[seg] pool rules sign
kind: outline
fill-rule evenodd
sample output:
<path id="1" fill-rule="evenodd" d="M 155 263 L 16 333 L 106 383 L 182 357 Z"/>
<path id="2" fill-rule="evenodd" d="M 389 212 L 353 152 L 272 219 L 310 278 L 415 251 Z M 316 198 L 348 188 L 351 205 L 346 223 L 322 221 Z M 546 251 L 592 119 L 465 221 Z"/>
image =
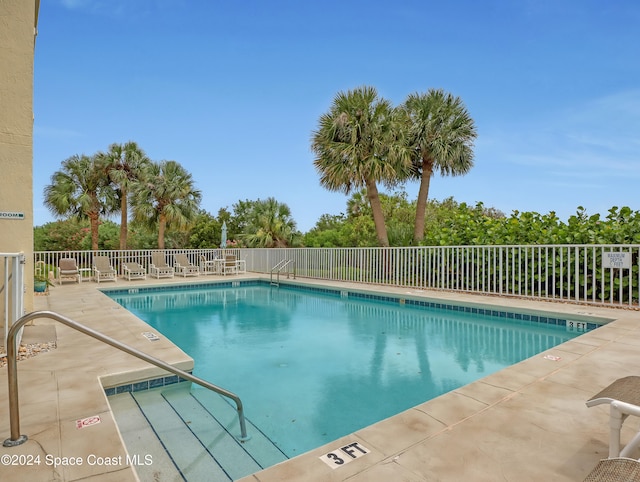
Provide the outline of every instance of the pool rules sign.
<path id="1" fill-rule="evenodd" d="M 603 252 L 603 268 L 617 269 L 631 269 L 631 253 L 625 252 Z"/>

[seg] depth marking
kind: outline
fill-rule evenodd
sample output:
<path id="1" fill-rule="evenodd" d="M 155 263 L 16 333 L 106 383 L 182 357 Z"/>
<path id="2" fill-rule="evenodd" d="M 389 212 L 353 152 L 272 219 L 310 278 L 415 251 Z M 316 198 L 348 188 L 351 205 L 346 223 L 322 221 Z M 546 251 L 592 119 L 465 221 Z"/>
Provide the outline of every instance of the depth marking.
<path id="1" fill-rule="evenodd" d="M 343 466 L 350 462 L 367 454 L 371 451 L 357 442 L 353 442 L 332 451 L 319 457 L 323 462 L 333 469 Z"/>

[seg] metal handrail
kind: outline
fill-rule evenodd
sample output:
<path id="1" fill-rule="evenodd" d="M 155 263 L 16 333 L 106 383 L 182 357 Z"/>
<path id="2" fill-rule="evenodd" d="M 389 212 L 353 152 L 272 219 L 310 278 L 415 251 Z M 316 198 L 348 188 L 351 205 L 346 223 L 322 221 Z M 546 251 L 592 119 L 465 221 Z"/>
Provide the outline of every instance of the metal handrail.
<path id="1" fill-rule="evenodd" d="M 291 259 L 284 259 L 279 262 L 271 269 L 270 276 L 270 284 L 273 285 L 279 286 L 279 278 L 280 274 L 289 264 L 293 264 L 294 269 L 293 274 L 295 280 L 295 260 Z M 274 270 L 277 275 L 277 279 L 275 283 L 273 281 L 273 276 Z M 289 272 L 287 269 L 287 278 L 289 278 Z"/>
<path id="2" fill-rule="evenodd" d="M 3 446 L 10 447 L 20 445 L 27 441 L 27 435 L 20 435 L 16 347 L 16 336 L 19 330 L 28 322 L 37 318 L 49 318 L 62 323 L 74 329 L 149 363 L 222 395 L 233 400 L 236 404 L 240 425 L 241 433 L 239 440 L 244 442 L 250 438 L 247 433 L 242 401 L 236 394 L 196 377 L 189 373 L 174 367 L 163 361 L 151 356 L 64 316 L 50 311 L 36 311 L 24 315 L 11 326 L 7 339 L 7 355 L 8 385 L 11 437 L 3 442 Z"/>
<path id="3" fill-rule="evenodd" d="M 26 259 L 24 253 L 0 253 L 0 258 L 4 258 L 3 267 L 0 267 L 0 293 L 3 293 L 4 303 L 2 313 L 4 323 L 3 346 L 6 347 L 9 328 L 13 322 L 19 318 L 24 312 L 24 267 L 26 263 Z M 0 352 L 0 358 L 8 354 Z M 20 342 L 20 334 L 17 341 Z"/>

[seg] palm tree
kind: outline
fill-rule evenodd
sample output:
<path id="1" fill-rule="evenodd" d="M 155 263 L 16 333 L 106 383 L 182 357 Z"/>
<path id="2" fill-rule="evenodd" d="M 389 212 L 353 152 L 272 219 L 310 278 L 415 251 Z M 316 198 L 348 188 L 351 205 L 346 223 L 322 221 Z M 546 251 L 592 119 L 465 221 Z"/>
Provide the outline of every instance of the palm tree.
<path id="1" fill-rule="evenodd" d="M 98 250 L 98 229 L 100 216 L 113 213 L 117 208 L 117 201 L 113 191 L 108 186 L 108 179 L 96 161 L 95 156 L 91 157 L 84 155 L 75 155 L 63 161 L 61 170 L 54 173 L 51 178 L 51 183 L 44 188 L 44 203 L 54 216 L 59 217 L 67 216 L 79 219 L 89 219 L 90 223 L 92 250 Z"/>
<path id="2" fill-rule="evenodd" d="M 409 159 L 398 140 L 398 134 L 403 132 L 396 127 L 395 110 L 388 101 L 378 97 L 376 88 L 364 86 L 347 92 L 339 92 L 334 99 L 329 112 L 320 116 L 318 129 L 312 135 L 312 149 L 316 156 L 314 164 L 320 175 L 320 184 L 330 190 L 343 192 L 348 195 L 353 189 L 366 188 L 367 197 L 372 210 L 378 241 L 381 246 L 389 245 L 383 214 L 378 192 L 377 183 L 382 182 L 389 185 L 396 183 L 409 163 Z"/>
<path id="3" fill-rule="evenodd" d="M 134 202 L 132 206 L 134 220 L 142 223 L 153 229 L 157 224 L 158 228 L 158 249 L 165 249 L 165 232 L 168 226 L 174 225 L 179 228 L 186 228 L 198 213 L 202 193 L 196 189 L 191 175 L 177 161 L 163 161 L 159 163 L 151 162 L 141 170 L 138 181 L 134 184 Z"/>
<path id="4" fill-rule="evenodd" d="M 353 193 L 351 197 L 347 201 L 347 216 L 352 217 L 360 215 L 368 211 L 370 208 L 366 195 L 366 189 L 362 189 L 358 191 Z"/>
<path id="5" fill-rule="evenodd" d="M 406 137 L 412 157 L 412 168 L 408 177 L 420 180 L 413 239 L 415 244 L 419 244 L 424 238 L 425 214 L 431 178 L 436 170 L 442 175 L 464 175 L 473 167 L 473 142 L 477 136 L 475 125 L 461 99 L 439 89 L 431 89 L 425 94 L 414 93 L 408 96 L 401 109 L 405 117 Z"/>
<path id="6" fill-rule="evenodd" d="M 254 201 L 252 208 L 248 214 L 248 221 L 245 229 L 245 233 L 242 237 L 248 247 L 261 247 L 272 248 L 289 247 L 295 243 L 299 234 L 296 230 L 296 224 L 291 215 L 291 212 L 288 206 L 277 201 L 272 197 L 263 200 Z"/>
<path id="7" fill-rule="evenodd" d="M 124 144 L 115 143 L 110 146 L 108 152 L 98 154 L 98 162 L 102 165 L 110 180 L 117 188 L 120 199 L 120 209 L 121 215 L 119 247 L 122 251 L 127 248 L 128 218 L 128 205 L 130 188 L 137 178 L 140 170 L 151 162 L 142 149 L 133 141 L 129 141 Z"/>

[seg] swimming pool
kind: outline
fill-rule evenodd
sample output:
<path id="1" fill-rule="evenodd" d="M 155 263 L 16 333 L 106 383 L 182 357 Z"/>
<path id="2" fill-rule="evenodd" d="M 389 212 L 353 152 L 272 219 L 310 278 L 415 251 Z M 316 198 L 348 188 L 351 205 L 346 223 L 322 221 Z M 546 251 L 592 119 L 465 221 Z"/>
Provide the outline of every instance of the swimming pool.
<path id="1" fill-rule="evenodd" d="M 295 456 L 485 376 L 568 340 L 597 325 L 541 313 L 519 313 L 490 308 L 450 305 L 431 300 L 285 285 L 275 289 L 264 282 L 227 282 L 224 287 L 195 285 L 179 287 L 105 291 L 109 296 L 169 338 L 195 360 L 194 374 L 237 393 L 243 400 L 247 417 L 256 425 L 289 457 Z"/>

